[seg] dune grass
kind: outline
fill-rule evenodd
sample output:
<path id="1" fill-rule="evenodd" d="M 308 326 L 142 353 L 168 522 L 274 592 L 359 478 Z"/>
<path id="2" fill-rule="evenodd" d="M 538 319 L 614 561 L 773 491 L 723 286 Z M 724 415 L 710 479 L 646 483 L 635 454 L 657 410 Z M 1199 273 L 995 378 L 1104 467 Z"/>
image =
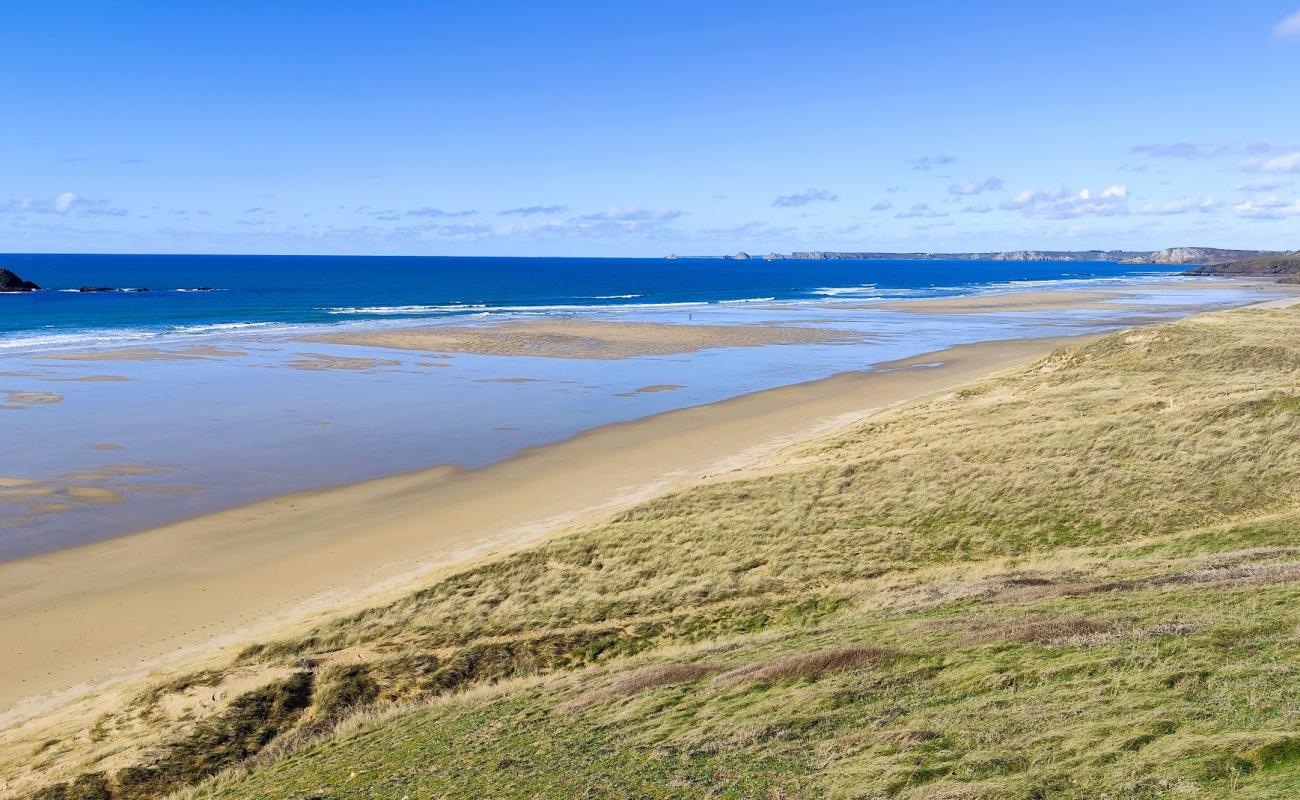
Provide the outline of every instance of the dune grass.
<path id="1" fill-rule="evenodd" d="M 132 768 L 172 776 L 149 790 L 187 786 L 251 755 L 253 760 L 185 793 L 203 798 L 540 797 L 1260 798 L 1300 795 L 1300 309 L 1230 311 L 1117 334 L 945 395 L 908 404 L 791 453 L 780 470 L 693 487 L 638 506 L 607 522 L 464 570 L 396 602 L 323 624 L 306 636 L 251 646 L 229 668 L 301 681 L 307 699 L 240 739 L 239 757 L 194 759 L 183 748 L 238 709 L 198 723 L 161 714 L 158 690 L 116 714 L 104 730 L 148 726 L 170 732 Z M 75 769 L 38 797 L 138 798 L 120 770 L 100 777 L 99 794 L 77 794 Z"/>

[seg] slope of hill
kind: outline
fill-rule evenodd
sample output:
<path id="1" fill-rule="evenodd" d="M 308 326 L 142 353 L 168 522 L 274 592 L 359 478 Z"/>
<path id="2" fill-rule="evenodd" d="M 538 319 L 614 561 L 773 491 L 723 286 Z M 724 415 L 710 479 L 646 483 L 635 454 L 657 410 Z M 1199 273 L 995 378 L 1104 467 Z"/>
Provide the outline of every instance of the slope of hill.
<path id="1" fill-rule="evenodd" d="M 47 743 L 24 763 L 42 798 L 137 798 L 158 796 L 242 761 L 243 765 L 179 796 L 194 798 L 551 797 L 739 798 L 1266 798 L 1300 793 L 1300 627 L 1300 494 L 1300 308 L 1211 313 L 1164 326 L 1121 332 L 951 393 L 916 401 L 792 452 L 759 473 L 717 480 L 646 503 L 593 527 L 464 569 L 394 603 L 323 624 L 303 636 L 249 647 L 234 663 L 153 686 L 85 732 Z"/>
<path id="2" fill-rule="evenodd" d="M 1210 275 L 1248 277 L 1279 277 L 1283 283 L 1300 283 L 1300 251 L 1288 254 L 1256 256 L 1223 264 L 1202 266 L 1188 271 L 1188 275 Z"/>

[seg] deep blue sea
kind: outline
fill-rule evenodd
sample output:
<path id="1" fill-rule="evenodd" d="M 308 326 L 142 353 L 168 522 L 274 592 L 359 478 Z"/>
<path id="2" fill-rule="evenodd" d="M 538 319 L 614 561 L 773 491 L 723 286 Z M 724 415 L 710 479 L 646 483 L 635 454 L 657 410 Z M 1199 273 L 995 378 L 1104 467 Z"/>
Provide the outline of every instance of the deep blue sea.
<path id="1" fill-rule="evenodd" d="M 1110 283 L 1174 272 L 1182 268 L 1091 262 L 902 261 L 796 260 L 505 258 L 0 254 L 0 264 L 43 287 L 42 292 L 0 295 L 0 350 L 14 351 L 136 342 L 162 335 L 208 333 L 237 328 L 510 313 L 548 313 L 692 303 L 710 304 L 765 300 L 813 300 L 935 296 L 1028 286 L 1038 282 Z M 146 292 L 78 293 L 81 286 L 150 289 Z"/>

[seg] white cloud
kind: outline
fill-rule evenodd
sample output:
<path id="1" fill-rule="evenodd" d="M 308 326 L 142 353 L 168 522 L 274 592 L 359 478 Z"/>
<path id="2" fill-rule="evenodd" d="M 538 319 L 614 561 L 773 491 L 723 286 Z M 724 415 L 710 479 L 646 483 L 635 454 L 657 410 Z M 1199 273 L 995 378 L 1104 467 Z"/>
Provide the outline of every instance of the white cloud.
<path id="1" fill-rule="evenodd" d="M 0 213 L 11 214 L 103 215 L 114 216 L 124 216 L 128 214 L 128 210 L 111 206 L 106 200 L 86 198 L 72 192 L 65 192 L 53 197 L 11 197 L 0 202 Z"/>
<path id="2" fill-rule="evenodd" d="M 900 211 L 893 216 L 900 219 L 915 218 L 936 218 L 948 216 L 947 212 L 942 212 L 931 209 L 926 203 L 919 203 L 914 205 L 906 211 Z"/>
<path id="3" fill-rule="evenodd" d="M 503 210 L 498 212 L 498 216 L 525 216 L 557 214 L 568 210 L 568 206 L 558 205 L 536 205 L 532 206 L 516 208 Z"/>
<path id="4" fill-rule="evenodd" d="M 954 157 L 946 155 L 938 155 L 936 156 L 922 156 L 914 158 L 906 159 L 905 163 L 916 171 L 928 171 L 937 166 L 942 166 L 954 163 L 957 159 Z"/>
<path id="5" fill-rule="evenodd" d="M 1205 213 L 1213 211 L 1217 206 L 1212 197 L 1199 198 L 1195 197 L 1184 197 L 1160 203 L 1147 203 L 1137 210 L 1137 214 L 1162 216 L 1169 215 L 1176 215 L 1194 212 Z"/>
<path id="6" fill-rule="evenodd" d="M 1130 153 L 1165 158 L 1190 159 L 1204 159 L 1213 158 L 1224 155 L 1231 149 L 1230 145 L 1223 143 L 1174 142 L 1167 143 L 1136 145 L 1130 148 Z"/>
<path id="7" fill-rule="evenodd" d="M 675 219 L 684 216 L 685 212 L 674 210 L 664 209 L 654 210 L 644 209 L 634 206 L 613 207 L 603 212 L 581 216 L 577 219 L 594 221 L 601 220 L 625 222 L 664 221 Z"/>
<path id="8" fill-rule="evenodd" d="M 1253 193 L 1270 192 L 1291 186 L 1291 181 L 1269 180 L 1262 180 L 1243 183 L 1237 186 L 1237 191 Z"/>
<path id="9" fill-rule="evenodd" d="M 1003 185 L 1002 179 L 995 177 L 991 177 L 979 182 L 969 179 L 964 180 L 959 183 L 953 184 L 947 188 L 950 195 L 964 196 L 977 195 L 986 191 L 995 191 L 1001 189 Z"/>
<path id="10" fill-rule="evenodd" d="M 837 195 L 826 190 L 809 188 L 805 191 L 789 195 L 779 196 L 770 204 L 774 207 L 800 207 L 814 201 L 829 202 L 835 202 L 839 199 Z"/>
<path id="11" fill-rule="evenodd" d="M 1242 168 L 1250 172 L 1285 173 L 1300 173 L 1300 151 L 1281 154 L 1268 159 L 1251 159 L 1242 163 Z"/>
<path id="12" fill-rule="evenodd" d="M 1300 9 L 1294 13 L 1280 21 L 1273 26 L 1273 33 L 1275 37 L 1282 39 L 1295 39 L 1300 38 Z"/>
<path id="13" fill-rule="evenodd" d="M 440 208 L 428 207 L 409 209 L 405 212 L 406 216 L 418 216 L 434 218 L 455 217 L 472 216 L 478 211 L 471 209 L 456 211 L 446 211 Z"/>
<path id="14" fill-rule="evenodd" d="M 1116 216 L 1130 213 L 1127 202 L 1128 190 L 1125 185 L 1117 184 L 1108 187 L 1097 195 L 1087 188 L 1073 194 L 1062 187 L 1053 191 L 1037 190 L 1024 190 L 1000 204 L 1000 208 L 1007 210 L 1020 210 L 1027 218 L 1066 219 L 1091 215 L 1100 216 Z"/>
<path id="15" fill-rule="evenodd" d="M 1270 196 L 1266 198 L 1253 199 L 1234 206 L 1234 211 L 1241 217 L 1253 219 L 1282 219 L 1287 217 L 1300 216 L 1300 199 L 1289 201 L 1281 200 L 1274 196 Z"/>

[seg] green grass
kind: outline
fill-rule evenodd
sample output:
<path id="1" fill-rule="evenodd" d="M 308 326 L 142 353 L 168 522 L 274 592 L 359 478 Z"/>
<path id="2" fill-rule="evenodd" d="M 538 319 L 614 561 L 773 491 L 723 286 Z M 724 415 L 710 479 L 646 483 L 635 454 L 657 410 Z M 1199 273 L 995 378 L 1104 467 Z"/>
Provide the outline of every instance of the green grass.
<path id="1" fill-rule="evenodd" d="M 946 395 L 913 403 L 800 449 L 784 468 L 760 477 L 700 485 L 644 504 L 599 525 L 469 568 L 394 603 L 328 622 L 307 635 L 248 648 L 229 669 L 305 676 L 309 705 L 242 752 L 253 760 L 189 792 L 202 798 L 516 798 L 714 797 L 793 798 L 1261 798 L 1300 795 L 1300 363 L 1300 310 L 1234 311 L 1116 335 Z M 167 734 L 138 767 L 189 764 L 169 786 L 180 787 L 235 761 L 193 756 L 194 722 L 160 716 L 166 694 L 196 682 L 181 677 L 112 715 L 110 731 L 145 725 Z M 104 797 L 124 798 L 121 772 L 103 776 Z"/>

